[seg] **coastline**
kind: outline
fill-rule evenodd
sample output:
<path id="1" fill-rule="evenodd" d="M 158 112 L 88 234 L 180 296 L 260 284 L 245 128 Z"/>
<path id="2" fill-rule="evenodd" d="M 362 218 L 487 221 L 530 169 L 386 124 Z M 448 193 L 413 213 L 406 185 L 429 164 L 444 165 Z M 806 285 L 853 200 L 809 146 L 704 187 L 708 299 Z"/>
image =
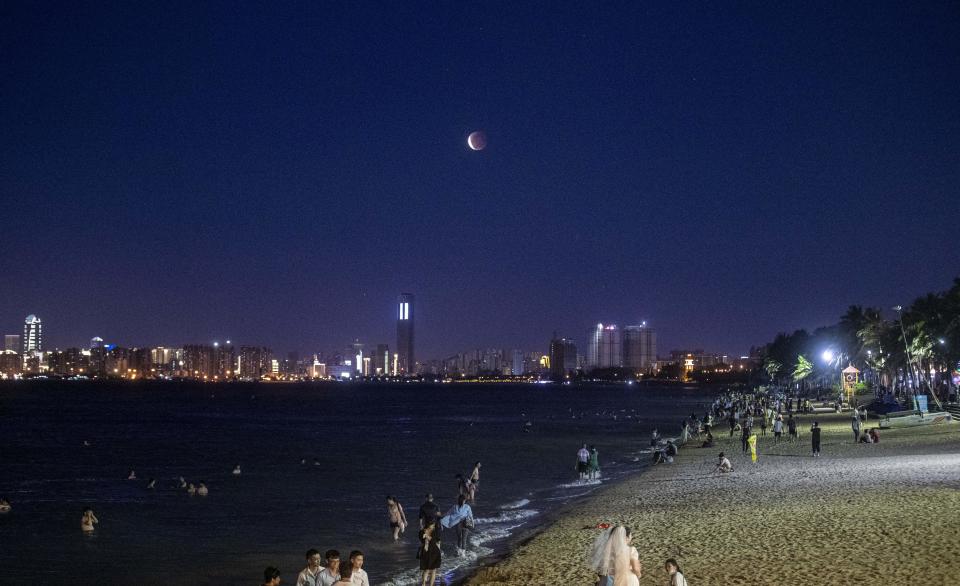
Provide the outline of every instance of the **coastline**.
<path id="1" fill-rule="evenodd" d="M 469 586 L 552 584 L 592 584 L 595 579 L 586 564 L 586 552 L 598 532 L 597 523 L 620 523 L 631 527 L 645 572 L 640 584 L 667 584 L 663 563 L 668 556 L 678 559 L 691 584 L 860 584 L 865 580 L 889 584 L 905 584 L 922 577 L 934 583 L 948 583 L 955 573 L 940 561 L 950 555 L 960 536 L 960 429 L 954 423 L 911 429 L 883 430 L 879 445 L 854 444 L 849 429 L 849 414 L 813 414 L 800 416 L 800 440 L 775 445 L 771 432 L 759 439 L 759 463 L 755 465 L 741 452 L 739 439 L 717 429 L 715 448 L 701 449 L 695 441 L 682 449 L 672 465 L 651 466 L 562 509 L 551 524 L 517 544 L 509 556 L 479 569 L 461 582 Z M 823 427 L 823 455 L 816 459 L 810 457 L 808 429 L 814 419 Z M 736 471 L 729 474 L 709 474 L 720 450 L 732 458 Z"/>

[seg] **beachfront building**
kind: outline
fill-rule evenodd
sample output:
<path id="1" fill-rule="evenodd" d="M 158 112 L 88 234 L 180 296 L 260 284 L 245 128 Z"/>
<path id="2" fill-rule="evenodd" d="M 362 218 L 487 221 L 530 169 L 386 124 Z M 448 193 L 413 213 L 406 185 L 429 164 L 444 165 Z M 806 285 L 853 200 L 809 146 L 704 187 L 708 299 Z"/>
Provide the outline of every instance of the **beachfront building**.
<path id="1" fill-rule="evenodd" d="M 655 370 L 657 359 L 656 331 L 643 322 L 639 325 L 626 326 L 623 331 L 623 366 L 637 372 L 649 373 Z"/>
<path id="2" fill-rule="evenodd" d="M 622 332 L 616 324 L 605 324 L 599 323 L 591 332 L 588 343 L 587 366 L 592 369 L 603 368 L 616 368 L 622 366 Z"/>
<path id="3" fill-rule="evenodd" d="M 403 293 L 399 296 L 398 303 L 397 334 L 397 355 L 396 374 L 403 375 L 414 374 L 416 366 L 414 347 L 414 295 L 407 293 Z"/>

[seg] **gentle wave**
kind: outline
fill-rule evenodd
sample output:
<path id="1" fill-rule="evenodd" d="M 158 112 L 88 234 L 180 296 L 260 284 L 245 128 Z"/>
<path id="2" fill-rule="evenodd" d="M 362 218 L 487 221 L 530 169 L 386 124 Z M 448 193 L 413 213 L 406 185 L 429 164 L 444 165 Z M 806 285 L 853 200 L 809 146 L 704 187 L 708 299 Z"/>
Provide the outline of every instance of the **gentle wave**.
<path id="1" fill-rule="evenodd" d="M 539 511 L 528 509 L 523 509 L 519 510 L 502 511 L 498 516 L 487 518 L 478 518 L 474 520 L 478 524 L 482 524 L 503 523 L 523 520 L 539 514 Z"/>
<path id="2" fill-rule="evenodd" d="M 500 509 L 507 510 L 518 509 L 523 507 L 530 503 L 530 499 L 519 499 L 521 500 L 514 501 L 501 506 Z"/>

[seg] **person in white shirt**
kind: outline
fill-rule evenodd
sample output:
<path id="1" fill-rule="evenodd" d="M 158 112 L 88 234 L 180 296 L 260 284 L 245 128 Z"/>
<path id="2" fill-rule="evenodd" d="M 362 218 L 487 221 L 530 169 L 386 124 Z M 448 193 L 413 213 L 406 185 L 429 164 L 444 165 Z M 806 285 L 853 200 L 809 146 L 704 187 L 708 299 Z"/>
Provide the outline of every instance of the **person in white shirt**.
<path id="1" fill-rule="evenodd" d="M 352 586 L 370 586 L 368 575 L 362 568 L 364 561 L 364 556 L 363 551 L 355 550 L 350 553 L 349 559 L 352 569 L 351 580 Z"/>
<path id="2" fill-rule="evenodd" d="M 672 558 L 666 560 L 665 565 L 665 569 L 670 578 L 669 586 L 689 586 L 676 560 Z"/>
<path id="3" fill-rule="evenodd" d="M 733 471 L 733 467 L 730 461 L 722 451 L 718 457 L 718 463 L 713 472 L 721 472 L 725 473 Z"/>
<path id="4" fill-rule="evenodd" d="M 583 444 L 582 448 L 577 453 L 577 464 L 576 468 L 579 474 L 579 480 L 581 482 L 587 478 L 588 470 L 588 465 L 590 454 L 586 444 Z"/>
<path id="5" fill-rule="evenodd" d="M 336 550 L 329 550 L 325 552 L 326 566 L 318 575 L 317 586 L 331 586 L 340 580 L 339 568 L 340 564 L 340 553 Z"/>
<path id="6" fill-rule="evenodd" d="M 321 555 L 319 551 L 315 549 L 311 549 L 306 552 L 306 558 L 307 566 L 298 576 L 296 586 L 318 586 L 319 582 L 319 575 L 323 569 L 321 565 Z"/>

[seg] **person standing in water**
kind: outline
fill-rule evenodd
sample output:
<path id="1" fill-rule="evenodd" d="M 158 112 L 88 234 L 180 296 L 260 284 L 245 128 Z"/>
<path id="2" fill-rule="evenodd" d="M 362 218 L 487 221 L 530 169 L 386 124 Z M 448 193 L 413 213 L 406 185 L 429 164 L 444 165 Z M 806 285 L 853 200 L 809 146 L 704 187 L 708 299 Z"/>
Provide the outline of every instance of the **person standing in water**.
<path id="1" fill-rule="evenodd" d="M 598 451 L 595 446 L 591 446 L 590 450 L 589 465 L 589 477 L 591 480 L 598 479 L 600 474 L 600 469 Z"/>
<path id="2" fill-rule="evenodd" d="M 468 530 L 473 529 L 475 524 L 472 509 L 466 502 L 466 498 L 461 495 L 458 499 L 457 504 L 453 506 L 441 520 L 441 525 L 445 528 L 451 528 L 456 527 L 457 535 L 458 539 L 457 544 L 458 555 L 463 556 L 466 550 Z"/>
<path id="3" fill-rule="evenodd" d="M 425 528 L 428 523 L 435 520 L 439 517 L 439 507 L 434 502 L 434 498 L 432 493 L 428 493 L 425 498 L 425 502 L 420 507 L 418 516 L 419 520 L 419 528 L 421 529 Z"/>
<path id="4" fill-rule="evenodd" d="M 436 522 L 431 521 L 419 534 L 420 544 L 417 554 L 420 569 L 422 573 L 421 578 L 421 586 L 432 586 L 435 582 L 437 569 L 441 566 L 442 557 L 440 535 L 440 531 Z"/>
<path id="5" fill-rule="evenodd" d="M 88 534 L 94 532 L 94 525 L 100 523 L 91 508 L 88 507 L 83 509 L 81 521 L 81 529 L 83 532 Z"/>
<path id="6" fill-rule="evenodd" d="M 403 509 L 394 496 L 387 496 L 387 504 L 389 520 L 393 535 L 393 540 L 397 541 L 400 534 L 406 529 L 407 521 Z"/>
<path id="7" fill-rule="evenodd" d="M 587 444 L 583 444 L 581 448 L 577 453 L 577 460 L 576 469 L 579 475 L 579 481 L 581 482 L 586 479 L 589 468 L 590 451 L 587 448 Z"/>

